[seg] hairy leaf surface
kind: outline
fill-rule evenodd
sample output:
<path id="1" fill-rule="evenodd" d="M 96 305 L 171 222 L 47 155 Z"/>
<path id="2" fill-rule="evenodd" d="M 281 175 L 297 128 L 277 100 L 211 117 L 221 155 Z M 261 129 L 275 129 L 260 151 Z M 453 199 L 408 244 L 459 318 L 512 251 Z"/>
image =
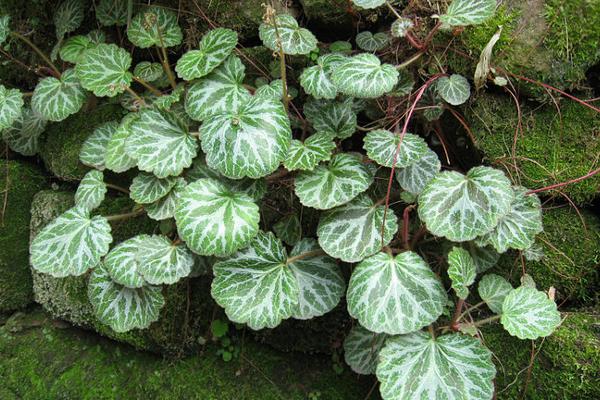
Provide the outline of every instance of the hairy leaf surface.
<path id="1" fill-rule="evenodd" d="M 101 204 L 105 197 L 107 190 L 106 184 L 104 182 L 104 175 L 101 171 L 95 170 L 91 170 L 84 176 L 79 185 L 75 194 L 75 204 L 80 207 L 90 211 L 96 208 Z"/>
<path id="2" fill-rule="evenodd" d="M 374 55 L 366 53 L 362 53 L 348 58 L 335 69 L 332 74 L 332 78 L 341 93 L 351 96 L 361 98 L 377 98 L 392 90 L 397 83 L 399 74 L 395 67 L 389 64 L 381 64 L 379 58 Z"/>
<path id="3" fill-rule="evenodd" d="M 502 314 L 502 306 L 506 297 L 513 289 L 512 285 L 504 278 L 495 274 L 487 274 L 482 277 L 478 285 L 478 293 L 481 298 L 495 314 Z"/>
<path id="4" fill-rule="evenodd" d="M 9 146 L 11 150 L 16 152 L 25 156 L 32 156 L 38 153 L 39 149 L 39 139 L 46 127 L 47 121 L 28 107 L 22 109 L 21 115 L 16 119 L 10 127 L 2 130 L 2 138 Z"/>
<path id="5" fill-rule="evenodd" d="M 21 116 L 24 103 L 22 95 L 20 91 L 16 89 L 9 89 L 0 84 L 0 130 L 8 128 Z"/>
<path id="6" fill-rule="evenodd" d="M 364 31 L 357 34 L 355 39 L 357 46 L 361 49 L 365 51 L 374 52 L 382 49 L 389 44 L 389 39 L 385 32 L 379 32 L 374 34 L 369 31 Z"/>
<path id="7" fill-rule="evenodd" d="M 137 160 L 129 155 L 126 150 L 126 144 L 129 140 L 131 133 L 131 124 L 140 117 L 138 113 L 130 113 L 123 118 L 115 131 L 111 136 L 106 146 L 105 167 L 114 172 L 121 173 L 137 165 Z"/>
<path id="8" fill-rule="evenodd" d="M 467 250 L 459 247 L 453 247 L 453 248 L 448 255 L 448 265 L 449 263 L 448 274 L 452 283 L 452 287 L 459 298 L 464 300 L 468 297 L 469 291 L 468 287 L 475 281 L 476 273 L 476 268 L 473 260 Z"/>
<path id="9" fill-rule="evenodd" d="M 470 96 L 470 85 L 467 79 L 462 76 L 457 74 L 454 74 L 448 77 L 443 77 L 438 80 L 436 84 L 436 88 L 440 96 L 448 103 L 455 106 L 460 105 L 466 102 Z"/>
<path id="10" fill-rule="evenodd" d="M 146 8 L 132 18 L 131 23 L 128 27 L 127 32 L 127 36 L 131 43 L 140 48 L 147 48 L 153 46 L 162 47 L 166 48 L 179 45 L 182 42 L 183 36 L 182 32 L 177 22 L 178 18 L 176 13 L 164 7 L 152 6 Z"/>
<path id="11" fill-rule="evenodd" d="M 445 14 L 440 16 L 440 21 L 451 26 L 463 26 L 479 24 L 485 21 L 493 16 L 497 5 L 496 0 L 453 0 Z"/>
<path id="12" fill-rule="evenodd" d="M 333 140 L 334 134 L 328 131 L 322 131 L 314 134 L 305 139 L 304 142 L 294 139 L 292 140 L 287 157 L 284 162 L 285 168 L 290 171 L 296 170 L 311 171 L 322 161 L 328 161 L 331 157 L 332 152 L 336 146 Z"/>
<path id="13" fill-rule="evenodd" d="M 141 172 L 133 179 L 130 188 L 130 196 L 136 203 L 145 204 L 152 203 L 166 196 L 175 185 L 177 181 L 177 177 L 157 178 L 155 175 Z"/>
<path id="14" fill-rule="evenodd" d="M 95 9 L 96 19 L 104 26 L 114 26 L 112 25 L 122 26 L 127 24 L 128 10 L 128 0 L 100 0 Z"/>
<path id="15" fill-rule="evenodd" d="M 407 167 L 415 163 L 429 151 L 428 147 L 424 140 L 419 136 L 407 132 L 402 139 L 399 150 L 397 152 L 400 141 L 400 135 L 384 129 L 379 129 L 368 132 L 364 139 L 364 148 L 367 152 L 367 156 L 382 166 L 391 167 L 395 165 L 399 168 Z M 396 162 L 394 164 L 394 158 L 396 158 Z"/>
<path id="16" fill-rule="evenodd" d="M 372 332 L 357 324 L 356 324 L 346 337 L 343 344 L 345 361 L 355 373 L 367 375 L 375 373 L 378 359 L 379 352 L 384 345 L 388 335 L 379 333 Z"/>
<path id="17" fill-rule="evenodd" d="M 521 339 L 536 339 L 540 337 L 545 337 L 551 334 L 560 323 L 560 314 L 557 310 L 556 303 L 547 296 L 547 294 L 529 286 L 522 286 L 513 290 L 506 296 L 502 305 L 501 323 L 510 334 Z"/>
<path id="18" fill-rule="evenodd" d="M 313 100 L 305 103 L 304 108 L 304 112 L 308 121 L 309 121 L 317 132 L 321 131 L 332 132 L 340 139 L 344 139 L 353 135 L 357 127 L 357 117 L 356 113 L 353 109 L 352 101 L 348 100 L 344 101 L 335 101 Z"/>
<path id="19" fill-rule="evenodd" d="M 68 69 L 62 75 L 60 80 L 54 77 L 48 77 L 41 80 L 36 87 L 32 96 L 31 104 L 34 111 L 49 121 L 59 122 L 65 119 L 70 115 L 77 113 L 83 105 L 86 99 L 86 93 L 81 86 L 74 70 Z"/>
<path id="20" fill-rule="evenodd" d="M 425 187 L 441 170 L 441 163 L 436 153 L 428 148 L 421 157 L 411 164 L 405 167 L 396 170 L 396 179 L 402 188 L 407 191 L 414 194 L 419 194 Z"/>
<path id="21" fill-rule="evenodd" d="M 305 68 L 300 76 L 300 83 L 306 92 L 317 99 L 334 99 L 337 94 L 337 87 L 333 82 L 331 76 L 332 71 L 342 62 L 344 61 L 346 57 L 340 54 L 333 53 L 320 56 L 317 60 L 317 64 L 313 66 Z"/>
<path id="22" fill-rule="evenodd" d="M 100 170 L 104 170 L 108 144 L 118 127 L 118 123 L 115 121 L 109 121 L 97 127 L 90 136 L 86 139 L 81 148 L 79 158 L 82 163 L 93 168 Z"/>
<path id="23" fill-rule="evenodd" d="M 308 54 L 317 47 L 317 40 L 313 34 L 307 29 L 299 27 L 297 22 L 293 16 L 286 14 L 279 14 L 270 20 L 261 24 L 259 28 L 259 36 L 265 46 L 276 52 L 280 50 L 280 46 L 285 54 L 294 55 Z"/>
<path id="24" fill-rule="evenodd" d="M 174 217 L 176 206 L 180 198 L 183 191 L 187 185 L 183 178 L 177 178 L 176 183 L 167 195 L 152 203 L 144 206 L 148 217 L 159 221 Z"/>
<path id="25" fill-rule="evenodd" d="M 130 54 L 124 49 L 113 44 L 106 44 L 102 43 L 84 52 L 81 58 L 74 68 L 82 87 L 92 92 L 99 97 L 113 97 L 125 91 L 130 85 L 133 77 L 129 70 L 132 60 Z"/>

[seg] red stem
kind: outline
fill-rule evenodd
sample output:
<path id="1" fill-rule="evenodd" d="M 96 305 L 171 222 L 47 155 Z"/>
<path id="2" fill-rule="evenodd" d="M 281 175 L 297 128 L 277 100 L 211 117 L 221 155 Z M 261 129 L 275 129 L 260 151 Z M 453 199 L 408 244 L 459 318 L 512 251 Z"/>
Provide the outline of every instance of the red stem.
<path id="1" fill-rule="evenodd" d="M 459 324 L 459 319 L 462 312 L 462 309 L 464 305 L 464 301 L 463 299 L 459 299 L 456 305 L 455 311 L 450 324 L 450 328 L 455 331 L 458 331 L 460 327 Z"/>
<path id="2" fill-rule="evenodd" d="M 402 238 L 405 250 L 409 250 L 410 248 L 409 235 L 410 217 L 410 213 L 411 211 L 414 207 L 414 205 L 409 205 L 404 209 L 403 214 L 403 225 Z"/>
<path id="3" fill-rule="evenodd" d="M 565 186 L 582 181 L 591 177 L 599 173 L 600 173 L 600 168 L 598 168 L 585 175 L 568 181 L 555 184 L 545 187 L 533 190 L 528 191 L 527 194 L 533 194 L 554 189 Z"/>

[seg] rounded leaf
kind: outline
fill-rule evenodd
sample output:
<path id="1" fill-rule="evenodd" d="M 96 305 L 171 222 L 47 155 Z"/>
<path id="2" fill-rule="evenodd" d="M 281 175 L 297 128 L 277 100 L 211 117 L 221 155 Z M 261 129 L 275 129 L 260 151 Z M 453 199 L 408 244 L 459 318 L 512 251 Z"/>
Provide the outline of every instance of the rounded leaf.
<path id="1" fill-rule="evenodd" d="M 286 216 L 285 216 L 273 225 L 273 230 L 276 236 L 281 240 L 287 244 L 292 246 L 298 243 L 302 237 L 302 228 L 300 220 L 296 214 L 291 214 Z"/>
<path id="2" fill-rule="evenodd" d="M 0 45 L 3 45 L 5 41 L 6 41 L 9 35 L 11 30 L 10 27 L 10 16 L 6 15 L 0 17 Z"/>
<path id="3" fill-rule="evenodd" d="M 83 0 L 64 0 L 56 9 L 53 18 L 56 33 L 56 37 L 61 41 L 64 35 L 77 29 L 83 21 L 84 17 L 84 11 L 85 5 Z"/>
<path id="4" fill-rule="evenodd" d="M 101 170 L 105 169 L 105 162 L 107 151 L 107 147 L 110 140 L 118 128 L 118 123 L 115 121 L 109 121 L 96 128 L 90 136 L 86 139 L 81 148 L 79 158 L 81 162 L 85 165 Z"/>
<path id="5" fill-rule="evenodd" d="M 355 5 L 365 9 L 371 9 L 376 8 L 386 3 L 386 0 L 352 0 L 352 1 Z"/>
<path id="6" fill-rule="evenodd" d="M 306 93 L 317 99 L 334 99 L 337 94 L 337 88 L 331 78 L 331 72 L 338 65 L 345 60 L 346 57 L 342 55 L 333 53 L 320 56 L 317 60 L 317 64 L 313 66 L 304 69 L 300 77 L 300 83 Z"/>
<path id="7" fill-rule="evenodd" d="M 396 179 L 402 188 L 407 191 L 414 194 L 419 194 L 425 187 L 441 170 L 441 163 L 436 153 L 428 148 L 421 157 L 411 164 L 405 167 L 396 170 Z"/>
<path id="8" fill-rule="evenodd" d="M 445 14 L 440 16 L 440 21 L 451 26 L 465 26 L 479 24 L 490 18 L 494 15 L 497 4 L 496 0 L 453 0 Z"/>
<path id="9" fill-rule="evenodd" d="M 102 43 L 84 53 L 75 67 L 75 71 L 83 88 L 93 92 L 97 97 L 113 97 L 124 92 L 126 88 L 130 86 L 133 77 L 129 70 L 132 59 L 128 52 L 124 49 L 112 44 L 104 44 Z"/>
<path id="10" fill-rule="evenodd" d="M 374 55 L 366 53 L 362 53 L 348 58 L 335 69 L 332 74 L 333 81 L 336 85 L 341 93 L 351 96 L 361 98 L 377 98 L 392 90 L 398 81 L 399 74 L 395 67 L 388 64 L 381 65 L 379 58 Z"/>
<path id="11" fill-rule="evenodd" d="M 70 63 L 75 64 L 80 60 L 84 52 L 98 45 L 92 41 L 88 36 L 82 35 L 77 35 L 69 38 L 63 43 L 60 49 L 59 54 L 62 60 Z"/>
<path id="12" fill-rule="evenodd" d="M 79 185 L 75 194 L 75 204 L 78 206 L 90 211 L 98 207 L 104 199 L 108 188 L 104 182 L 104 176 L 102 172 L 97 170 L 91 170 L 84 176 Z"/>
<path id="13" fill-rule="evenodd" d="M 8 89 L 4 86 L 0 84 L 0 130 L 2 130 L 11 127 L 16 120 L 21 116 L 24 103 L 22 93 L 16 89 Z"/>
<path id="14" fill-rule="evenodd" d="M 560 323 L 560 314 L 557 310 L 556 303 L 552 300 L 543 292 L 529 286 L 522 286 L 511 291 L 505 298 L 502 305 L 501 323 L 510 334 L 521 339 L 536 339 L 540 337 L 545 337 L 550 335 Z"/>
<path id="15" fill-rule="evenodd" d="M 368 157 L 383 166 L 389 167 L 396 166 L 399 168 L 403 168 L 415 163 L 429 151 L 428 147 L 424 140 L 419 136 L 407 132 L 401 140 L 400 134 L 396 134 L 384 129 L 378 129 L 368 132 L 364 139 L 364 147 Z"/>
<path id="16" fill-rule="evenodd" d="M 295 18 L 287 14 L 279 14 L 262 23 L 259 28 L 259 36 L 265 46 L 276 52 L 280 51 L 280 46 L 285 54 L 294 55 L 308 54 L 317 47 L 317 40 L 313 34 L 308 30 L 304 28 L 300 28 Z"/>
<path id="17" fill-rule="evenodd" d="M 304 112 L 308 120 L 317 132 L 322 131 L 330 132 L 340 139 L 344 139 L 353 135 L 357 127 L 357 117 L 356 113 L 353 109 L 353 105 L 351 100 L 341 101 L 333 101 L 313 100 L 305 103 Z"/>
<path id="18" fill-rule="evenodd" d="M 127 30 L 127 36 L 131 43 L 140 48 L 147 48 L 153 46 L 162 47 L 166 48 L 179 45 L 182 41 L 183 35 L 178 23 L 178 18 L 176 13 L 163 7 L 152 6 L 146 8 L 132 18 Z"/>
<path id="19" fill-rule="evenodd" d="M 487 274 L 482 277 L 478 285 L 478 293 L 481 298 L 495 314 L 500 314 L 502 311 L 502 306 L 506 297 L 513 289 L 512 285 L 504 278 L 495 274 Z"/>
<path id="20" fill-rule="evenodd" d="M 147 82 L 152 82 L 157 80 L 162 77 L 164 71 L 162 66 L 159 62 L 154 62 L 142 61 L 135 66 L 133 75 Z"/>
<path id="21" fill-rule="evenodd" d="M 459 298 L 464 300 L 468 297 L 469 291 L 468 287 L 475 281 L 476 273 L 476 268 L 473 260 L 468 251 L 459 247 L 453 247 L 453 248 L 448 255 L 448 276 L 451 278 L 452 286 Z"/>
<path id="22" fill-rule="evenodd" d="M 455 106 L 460 105 L 466 102 L 470 96 L 470 85 L 467 79 L 462 76 L 457 74 L 454 74 L 449 77 L 443 77 L 438 80 L 436 84 L 436 88 L 439 95 L 448 103 Z"/>
<path id="23" fill-rule="evenodd" d="M 343 344 L 344 350 L 344 357 L 345 361 L 355 373 L 368 375 L 375 373 L 378 359 L 379 352 L 384 345 L 388 335 L 384 334 L 376 333 L 370 331 L 357 324 L 352 329 L 345 339 Z"/>
<path id="24" fill-rule="evenodd" d="M 77 113 L 82 107 L 87 97 L 85 92 L 81 86 L 74 70 L 68 69 L 62 75 L 60 80 L 54 77 L 48 77 L 41 80 L 36 87 L 33 93 L 31 103 L 32 109 L 47 120 L 58 122 L 64 120 L 70 115 Z"/>
<path id="25" fill-rule="evenodd" d="M 357 46 L 361 49 L 365 51 L 374 52 L 382 49 L 389 43 L 389 39 L 387 35 L 383 32 L 379 32 L 374 34 L 369 31 L 364 31 L 357 34 L 355 39 Z"/>
<path id="26" fill-rule="evenodd" d="M 32 156 L 38 153 L 39 149 L 39 139 L 41 135 L 45 130 L 47 124 L 46 120 L 36 113 L 30 108 L 24 108 L 21 114 L 10 127 L 2 130 L 2 139 L 9 145 L 10 149 L 25 156 Z"/>
<path id="27" fill-rule="evenodd" d="M 411 19 L 407 18 L 401 18 L 394 21 L 391 26 L 391 35 L 396 38 L 405 37 L 409 31 L 414 25 Z"/>
<path id="28" fill-rule="evenodd" d="M 145 205 L 144 208 L 148 217 L 155 220 L 160 221 L 174 217 L 176 206 L 179 201 L 181 195 L 187 184 L 183 178 L 177 178 L 176 183 L 168 194 L 160 199 L 150 204 Z"/>
<path id="29" fill-rule="evenodd" d="M 296 170 L 311 171 L 322 161 L 328 161 L 331 157 L 332 152 L 336 147 L 334 142 L 332 133 L 328 132 L 318 132 L 306 138 L 303 142 L 293 139 L 289 148 L 287 157 L 284 161 L 284 167 L 290 171 Z"/>
<path id="30" fill-rule="evenodd" d="M 112 25 L 122 26 L 127 24 L 128 12 L 128 0 L 100 0 L 95 8 L 96 14 L 96 19 L 104 26 L 114 26 Z"/>
<path id="31" fill-rule="evenodd" d="M 169 177 L 162 179 L 156 177 L 155 175 L 146 173 L 139 173 L 132 181 L 130 188 L 130 196 L 136 203 L 145 204 L 152 203 L 162 198 L 168 194 L 175 185 L 177 181 L 177 177 Z"/>
<path id="32" fill-rule="evenodd" d="M 182 278 L 188 276 L 194 263 L 194 259 L 192 254 L 186 246 L 182 244 L 173 244 L 167 237 L 160 235 L 147 236 L 146 234 L 144 239 L 137 254 L 139 260 L 138 271 L 146 282 L 150 284 L 174 284 Z"/>
<path id="33" fill-rule="evenodd" d="M 129 140 L 131 133 L 131 124 L 140 117 L 138 113 L 130 113 L 125 116 L 111 136 L 106 146 L 105 163 L 106 168 L 114 172 L 121 173 L 137 165 L 137 160 L 131 157 L 126 151 L 126 144 Z"/>

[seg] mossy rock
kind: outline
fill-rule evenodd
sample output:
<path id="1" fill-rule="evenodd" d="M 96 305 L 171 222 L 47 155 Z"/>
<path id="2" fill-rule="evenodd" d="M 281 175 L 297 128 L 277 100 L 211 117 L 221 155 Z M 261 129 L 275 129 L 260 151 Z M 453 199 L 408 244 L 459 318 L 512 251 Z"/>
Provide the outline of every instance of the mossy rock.
<path id="1" fill-rule="evenodd" d="M 531 341 L 523 341 L 511 336 L 499 325 L 493 325 L 482 327 L 483 342 L 494 353 L 497 372 L 495 381 L 498 400 L 511 399 L 546 400 L 581 399 L 600 399 L 600 318 L 597 312 L 574 312 L 562 314 L 564 320 L 561 326 L 549 337 L 535 341 L 535 358 L 526 392 L 522 394 L 531 355 Z"/>
<path id="2" fill-rule="evenodd" d="M 178 356 L 195 346 L 195 336 L 207 330 L 214 306 L 210 296 L 210 282 L 205 278 L 185 279 L 174 285 L 164 286 L 163 293 L 166 303 L 162 310 L 159 320 L 144 330 L 134 330 L 124 333 L 117 333 L 97 320 L 87 296 L 87 275 L 76 277 L 56 278 L 33 271 L 35 300 L 56 318 L 61 318 L 81 327 L 94 330 L 108 337 L 131 344 L 138 348 L 164 353 L 173 356 Z M 32 204 L 31 239 L 51 220 L 72 206 L 74 193 L 48 190 L 39 192 L 34 198 Z M 157 229 L 157 224 L 144 216 L 113 223 L 113 246 L 121 241 L 140 233 L 154 233 Z M 111 198 L 103 204 L 98 211 L 102 215 L 118 214 L 130 211 L 133 204 L 127 197 Z"/>
<path id="3" fill-rule="evenodd" d="M 353 29 L 353 17 L 347 0 L 300 0 L 303 11 L 307 18 L 308 27 L 317 33 L 321 33 L 328 36 L 328 41 L 342 40 L 346 40 L 352 35 Z"/>
<path id="4" fill-rule="evenodd" d="M 533 189 L 567 181 L 583 176 L 598 167 L 598 154 L 600 154 L 600 114 L 569 100 L 559 102 L 560 113 L 553 104 L 542 107 L 521 103 L 522 121 L 522 132 L 517 135 L 515 157 L 513 161 L 513 144 L 518 123 L 518 112 L 515 104 L 510 97 L 485 94 L 476 98 L 473 104 L 465 109 L 465 116 L 476 139 L 479 149 L 483 152 L 485 160 L 505 170 L 514 183 Z M 561 197 L 559 192 L 563 193 L 578 205 L 590 203 L 600 191 L 600 174 L 590 178 L 561 188 L 557 191 L 547 193 Z"/>
<path id="5" fill-rule="evenodd" d="M 580 210 L 579 214 L 573 208 L 567 206 L 560 208 L 547 208 L 543 214 L 544 230 L 536 241 L 543 248 L 544 256 L 541 261 L 525 261 L 526 272 L 532 276 L 539 289 L 546 290 L 553 286 L 556 290 L 556 297 L 559 302 L 566 300 L 580 304 L 587 304 L 593 300 L 597 300 L 598 292 L 600 285 L 600 272 L 598 268 L 600 261 L 600 218 L 596 215 L 587 210 Z M 502 256 L 494 270 L 510 279 L 514 284 L 518 284 L 522 271 L 520 257 L 512 251 Z"/>
<path id="6" fill-rule="evenodd" d="M 106 122 L 114 120 L 120 121 L 125 111 L 118 105 L 112 104 L 105 104 L 88 111 L 83 111 L 71 116 L 62 122 L 50 124 L 46 130 L 44 139 L 40 146 L 40 155 L 45 164 L 47 169 L 60 179 L 67 181 L 74 181 L 81 180 L 85 174 L 90 168 L 82 164 L 79 160 L 80 149 L 85 140 L 93 133 L 94 129 Z"/>
<path id="7" fill-rule="evenodd" d="M 28 162 L 0 160 L 0 171 L 2 171 L 0 181 L 0 202 L 3 206 L 0 206 L 0 313 L 24 307 L 33 300 L 32 280 L 29 265 L 29 239 L 28 230 L 31 216 L 29 207 L 35 194 L 46 185 L 46 179 L 38 168 Z"/>
<path id="8" fill-rule="evenodd" d="M 364 400 L 373 382 L 373 378 L 359 378 L 348 371 L 340 375 L 333 372 L 329 359 L 312 356 L 282 354 L 248 339 L 244 343 L 242 356 L 227 363 L 216 354 L 218 349 L 210 345 L 205 348 L 203 354 L 176 361 L 170 361 L 112 342 L 90 333 L 58 323 L 39 309 L 27 314 L 15 314 L 0 330 L 0 375 L 2 379 L 0 395 L 3 399 L 142 399 L 267 400 L 283 399 L 296 400 L 314 399 L 331 400 Z M 377 399 L 376 393 L 368 399 Z"/>

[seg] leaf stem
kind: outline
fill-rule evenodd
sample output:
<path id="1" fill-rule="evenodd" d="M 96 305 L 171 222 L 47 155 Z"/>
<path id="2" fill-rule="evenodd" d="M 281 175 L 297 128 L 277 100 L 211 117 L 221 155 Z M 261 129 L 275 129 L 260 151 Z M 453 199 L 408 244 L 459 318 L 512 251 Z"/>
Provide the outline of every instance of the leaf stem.
<path id="1" fill-rule="evenodd" d="M 58 79 L 60 79 L 62 75 L 60 71 L 52 61 L 46 56 L 44 52 L 40 50 L 37 46 L 26 37 L 17 32 L 11 31 L 10 35 L 24 42 L 41 57 L 44 61 L 52 70 L 55 74 Z"/>
<path id="2" fill-rule="evenodd" d="M 132 89 L 128 86 L 124 86 L 126 91 L 139 101 L 141 103 L 145 105 L 146 104 L 145 100 L 141 97 Z"/>
<path id="3" fill-rule="evenodd" d="M 165 72 L 166 73 L 172 89 L 176 89 L 176 83 L 175 78 L 170 66 L 166 49 L 164 43 L 161 30 L 157 26 L 157 31 L 160 43 L 160 52 L 162 55 L 162 57 L 159 56 Z"/>
<path id="4" fill-rule="evenodd" d="M 286 260 L 286 265 L 288 265 L 294 262 L 298 261 L 302 259 L 326 255 L 326 253 L 321 249 L 317 249 L 319 250 L 315 250 L 303 253 L 292 257 L 288 257 L 287 262 Z"/>
<path id="5" fill-rule="evenodd" d="M 555 189 L 575 183 L 582 181 L 600 173 L 600 168 L 596 169 L 583 176 L 564 182 L 555 184 L 545 187 L 528 191 L 527 194 L 529 195 L 541 192 Z"/>
<path id="6" fill-rule="evenodd" d="M 403 212 L 403 224 L 402 237 L 403 245 L 405 250 L 410 250 L 411 246 L 409 239 L 410 217 L 410 212 L 414 209 L 415 205 L 410 205 L 406 207 L 405 208 Z"/>
<path id="7" fill-rule="evenodd" d="M 136 217 L 145 213 L 145 210 L 141 209 L 142 210 L 138 210 L 127 213 L 107 216 L 106 215 L 105 219 L 110 222 L 113 221 L 117 221 Z"/>
<path id="8" fill-rule="evenodd" d="M 286 112 L 290 111 L 289 110 L 289 103 L 287 81 L 285 55 L 282 42 L 280 37 L 276 20 L 276 16 L 273 16 L 272 19 L 275 30 L 276 35 L 279 49 L 280 65 L 280 73 L 282 82 L 283 92 L 283 96 L 282 98 Z"/>
<path id="9" fill-rule="evenodd" d="M 456 305 L 454 313 L 452 319 L 450 323 L 450 328 L 455 331 L 458 331 L 460 327 L 459 322 L 462 310 L 465 300 L 463 299 L 459 299 Z"/>
<path id="10" fill-rule="evenodd" d="M 139 77 L 135 76 L 132 78 L 137 82 L 139 83 L 154 94 L 158 96 L 162 96 L 162 92 L 152 85 L 146 81 Z"/>
<path id="11" fill-rule="evenodd" d="M 386 1 L 385 3 L 386 5 L 390 10 L 398 19 L 402 19 L 403 18 L 393 7 L 389 2 L 390 1 Z"/>
<path id="12" fill-rule="evenodd" d="M 494 315 L 494 316 L 486 318 L 482 320 L 477 321 L 469 325 L 471 325 L 477 327 L 493 322 L 501 318 L 501 315 Z"/>
<path id="13" fill-rule="evenodd" d="M 113 189 L 126 194 L 129 195 L 129 190 L 120 186 L 108 183 L 105 183 L 106 187 L 109 188 Z"/>
<path id="14" fill-rule="evenodd" d="M 421 58 L 425 53 L 425 51 L 420 51 L 418 52 L 407 60 L 400 64 L 396 66 L 396 69 L 401 70 L 399 69 L 403 69 L 407 67 L 414 62 Z"/>

